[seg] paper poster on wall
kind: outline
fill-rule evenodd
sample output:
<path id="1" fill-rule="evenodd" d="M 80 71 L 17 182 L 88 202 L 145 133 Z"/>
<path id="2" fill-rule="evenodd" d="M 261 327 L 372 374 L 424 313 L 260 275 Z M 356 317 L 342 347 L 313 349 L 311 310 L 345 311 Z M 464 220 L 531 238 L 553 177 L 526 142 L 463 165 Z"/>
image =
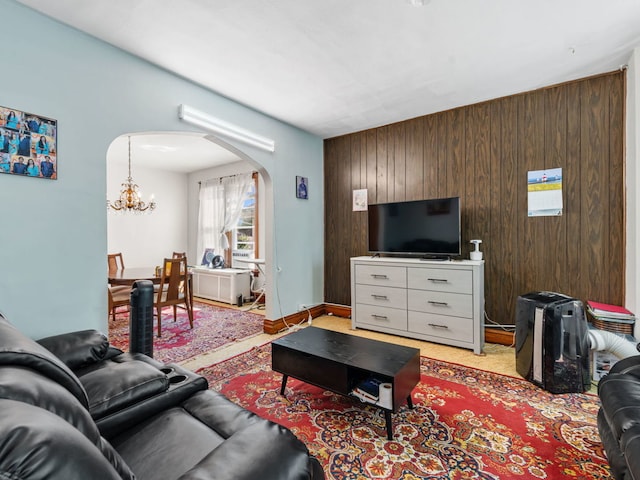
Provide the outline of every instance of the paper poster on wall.
<path id="1" fill-rule="evenodd" d="M 555 168 L 546 170 L 528 171 L 528 217 L 545 216 L 561 216 L 563 212 L 562 185 L 562 168 Z"/>
<path id="2" fill-rule="evenodd" d="M 368 209 L 367 196 L 367 189 L 360 189 L 358 190 L 353 190 L 353 211 L 365 211 Z"/>

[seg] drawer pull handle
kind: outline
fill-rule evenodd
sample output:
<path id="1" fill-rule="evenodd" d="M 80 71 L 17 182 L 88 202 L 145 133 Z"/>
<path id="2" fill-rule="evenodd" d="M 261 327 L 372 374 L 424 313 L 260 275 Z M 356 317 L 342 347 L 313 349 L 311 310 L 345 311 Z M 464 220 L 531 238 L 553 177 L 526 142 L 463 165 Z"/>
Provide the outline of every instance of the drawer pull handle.
<path id="1" fill-rule="evenodd" d="M 427 302 L 430 304 L 436 306 L 448 306 L 448 304 L 447 302 L 429 301 Z"/>
<path id="2" fill-rule="evenodd" d="M 378 300 L 388 300 L 388 297 L 385 295 L 372 294 L 371 296 L 375 299 Z"/>
<path id="3" fill-rule="evenodd" d="M 388 276 L 383 274 L 371 274 L 371 276 L 375 279 L 388 279 Z"/>
<path id="4" fill-rule="evenodd" d="M 372 314 L 371 316 L 375 319 L 378 320 L 388 320 L 388 317 L 383 315 Z"/>
<path id="5" fill-rule="evenodd" d="M 436 283 L 448 283 L 448 280 L 446 279 L 432 278 L 428 278 L 428 282 L 429 281 Z"/>
<path id="6" fill-rule="evenodd" d="M 435 324 L 429 323 L 428 325 L 431 327 L 435 328 L 448 329 L 448 326 L 446 325 Z"/>

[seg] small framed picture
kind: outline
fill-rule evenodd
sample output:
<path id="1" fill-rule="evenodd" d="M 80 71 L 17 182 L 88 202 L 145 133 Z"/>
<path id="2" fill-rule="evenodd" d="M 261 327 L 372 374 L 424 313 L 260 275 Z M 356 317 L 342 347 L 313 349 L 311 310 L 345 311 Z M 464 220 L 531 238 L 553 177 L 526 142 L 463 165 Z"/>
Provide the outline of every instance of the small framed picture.
<path id="1" fill-rule="evenodd" d="M 368 207 L 367 200 L 368 200 L 367 193 L 367 189 L 360 189 L 356 190 L 353 190 L 353 202 L 352 211 L 367 211 Z"/>
<path id="2" fill-rule="evenodd" d="M 296 197 L 299 199 L 308 199 L 308 177 L 296 176 Z"/>

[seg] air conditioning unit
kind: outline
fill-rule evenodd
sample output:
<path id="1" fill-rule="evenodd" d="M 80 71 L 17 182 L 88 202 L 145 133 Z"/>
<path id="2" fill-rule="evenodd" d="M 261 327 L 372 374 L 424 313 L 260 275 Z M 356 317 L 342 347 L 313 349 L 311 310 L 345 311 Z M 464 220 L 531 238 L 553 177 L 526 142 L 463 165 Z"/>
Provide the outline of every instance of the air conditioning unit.
<path id="1" fill-rule="evenodd" d="M 533 292 L 518 297 L 516 312 L 516 370 L 525 379 L 552 393 L 580 393 L 589 389 L 591 381 L 589 355 L 588 327 L 582 302 L 562 294 L 550 292 Z"/>

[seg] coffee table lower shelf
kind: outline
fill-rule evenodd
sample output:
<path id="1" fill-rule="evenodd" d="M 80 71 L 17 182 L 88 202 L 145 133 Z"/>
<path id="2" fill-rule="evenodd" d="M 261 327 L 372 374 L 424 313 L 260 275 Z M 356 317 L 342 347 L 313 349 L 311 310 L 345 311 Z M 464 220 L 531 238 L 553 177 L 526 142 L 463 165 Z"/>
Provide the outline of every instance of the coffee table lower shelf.
<path id="1" fill-rule="evenodd" d="M 377 407 L 383 410 L 385 415 L 385 422 L 388 440 L 393 440 L 393 432 L 392 419 L 391 414 L 394 413 L 394 410 L 384 407 L 376 403 L 364 401 L 353 395 L 349 394 L 345 395 L 360 401 L 362 403 L 373 406 Z M 280 391 L 280 395 L 285 396 L 285 390 L 289 375 L 283 374 L 282 384 Z M 406 399 L 407 400 L 407 404 L 410 409 L 413 409 L 413 404 L 412 400 L 411 395 L 408 395 Z M 297 379 L 305 382 L 306 383 L 311 383 L 306 381 L 302 379 Z M 333 392 L 336 393 L 343 395 L 341 392 Z"/>

